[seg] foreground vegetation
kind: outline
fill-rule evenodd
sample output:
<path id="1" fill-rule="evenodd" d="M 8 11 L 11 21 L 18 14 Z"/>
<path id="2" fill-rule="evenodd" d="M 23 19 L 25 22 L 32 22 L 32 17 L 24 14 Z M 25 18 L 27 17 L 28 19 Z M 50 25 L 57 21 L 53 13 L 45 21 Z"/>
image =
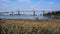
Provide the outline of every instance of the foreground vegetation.
<path id="1" fill-rule="evenodd" d="M 24 19 L 4 19 L 0 20 L 0 28 L 1 34 L 60 34 L 60 20 L 36 20 Z M 2 27 L 2 31 L 1 29 Z"/>

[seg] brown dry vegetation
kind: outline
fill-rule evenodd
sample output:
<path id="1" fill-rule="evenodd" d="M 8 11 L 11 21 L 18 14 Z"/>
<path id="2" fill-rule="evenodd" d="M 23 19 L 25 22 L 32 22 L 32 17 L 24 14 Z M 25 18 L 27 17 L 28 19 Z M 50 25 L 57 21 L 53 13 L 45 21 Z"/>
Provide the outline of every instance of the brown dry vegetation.
<path id="1" fill-rule="evenodd" d="M 2 24 L 1 22 L 2 29 L 6 32 L 9 32 L 7 33 L 6 34 L 10 33 L 9 34 L 60 34 L 60 20 L 35 20 L 23 19 L 3 19 L 1 20 Z M 21 33 L 21 32 L 22 32 L 23 33 Z M 36 33 L 34 33 L 34 32 L 35 32 Z"/>

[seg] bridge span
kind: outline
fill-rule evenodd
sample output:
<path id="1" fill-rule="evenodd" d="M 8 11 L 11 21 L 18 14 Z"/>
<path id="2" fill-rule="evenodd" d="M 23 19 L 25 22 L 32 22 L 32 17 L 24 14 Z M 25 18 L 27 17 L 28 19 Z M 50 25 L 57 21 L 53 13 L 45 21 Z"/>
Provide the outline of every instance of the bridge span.
<path id="1" fill-rule="evenodd" d="M 23 15 L 21 14 L 22 12 L 27 13 L 27 12 L 30 13 L 31 12 L 32 14 L 30 15 L 36 16 L 36 12 L 40 13 L 42 15 L 47 12 L 49 11 L 9 11 L 11 12 L 0 12 L 1 16 L 2 14 L 5 15 Z M 16 14 L 13 13 L 15 12 Z"/>

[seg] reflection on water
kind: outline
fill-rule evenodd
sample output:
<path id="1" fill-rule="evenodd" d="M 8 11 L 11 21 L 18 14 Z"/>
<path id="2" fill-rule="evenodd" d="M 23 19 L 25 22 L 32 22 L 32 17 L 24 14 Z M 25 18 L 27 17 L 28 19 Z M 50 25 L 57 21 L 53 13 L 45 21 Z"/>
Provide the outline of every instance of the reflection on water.
<path id="1" fill-rule="evenodd" d="M 37 18 L 42 19 L 50 19 L 46 16 L 41 16 L 43 15 L 38 16 L 34 16 L 24 15 L 3 15 L 5 16 L 1 15 L 0 14 L 0 18 L 12 19 L 33 19 Z"/>

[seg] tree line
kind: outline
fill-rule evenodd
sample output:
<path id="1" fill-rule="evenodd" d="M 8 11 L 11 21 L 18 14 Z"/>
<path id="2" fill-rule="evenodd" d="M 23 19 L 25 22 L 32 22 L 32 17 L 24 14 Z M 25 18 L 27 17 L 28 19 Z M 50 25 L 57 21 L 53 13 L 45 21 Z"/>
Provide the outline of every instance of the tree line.
<path id="1" fill-rule="evenodd" d="M 50 15 L 60 16 L 60 11 L 51 11 L 53 12 L 44 13 L 44 16 L 52 16 Z"/>

